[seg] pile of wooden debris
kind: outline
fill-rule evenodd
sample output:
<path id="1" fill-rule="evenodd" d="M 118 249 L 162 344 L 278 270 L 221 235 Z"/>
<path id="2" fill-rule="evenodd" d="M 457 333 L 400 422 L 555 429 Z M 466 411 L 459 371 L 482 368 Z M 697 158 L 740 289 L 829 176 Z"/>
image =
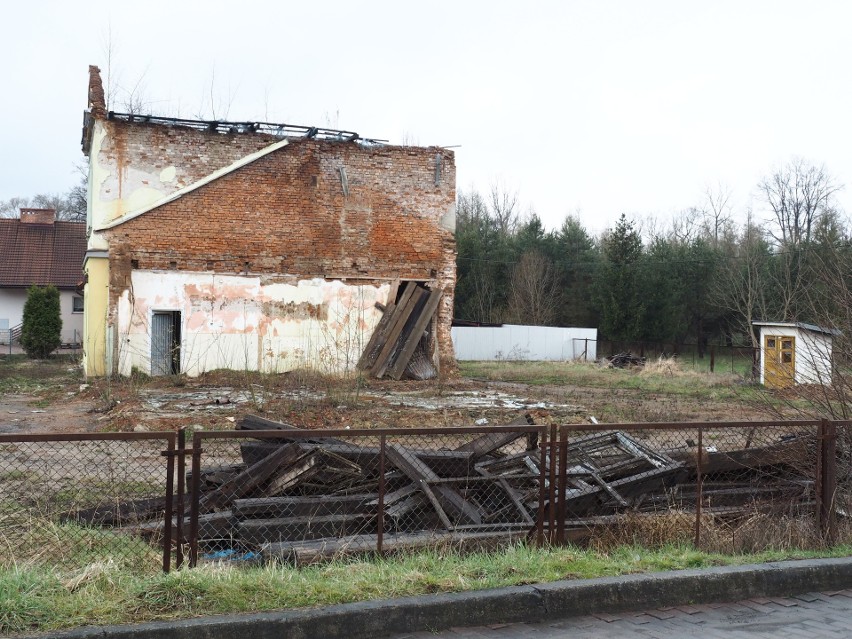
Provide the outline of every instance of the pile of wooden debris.
<path id="1" fill-rule="evenodd" d="M 398 301 L 396 287 L 392 287 L 388 305 L 382 308 L 383 316 L 373 333 L 358 362 L 357 369 L 369 372 L 373 377 L 380 378 L 387 376 L 399 381 L 404 376 L 420 380 L 434 378 L 437 373 L 430 356 L 433 338 L 429 330 L 430 323 L 433 325 L 443 290 L 430 290 L 415 282 L 406 282 Z"/>
<path id="2" fill-rule="evenodd" d="M 696 511 L 700 484 L 703 512 L 731 518 L 749 513 L 814 507 L 814 481 L 800 470 L 815 453 L 815 437 L 790 435 L 772 445 L 722 452 L 690 445 L 663 453 L 620 431 L 590 433 L 542 447 L 531 418 L 527 415 L 506 426 L 486 429 L 471 434 L 408 434 L 403 431 L 385 435 L 383 456 L 379 437 L 360 433 L 353 437 L 316 436 L 290 425 L 249 415 L 237 424 L 246 437 L 239 440 L 241 462 L 202 468 L 199 477 L 186 476 L 189 489 L 197 488 L 197 540 L 202 552 L 229 549 L 252 552 L 266 559 L 285 560 L 303 564 L 344 553 L 405 550 L 444 542 L 461 548 L 496 544 L 540 533 L 553 537 L 557 528 L 567 540 L 581 541 L 625 512 Z M 133 533 L 157 536 L 164 532 L 163 500 L 140 500 L 71 512 L 69 519 L 91 524 L 119 526 Z M 182 529 L 181 543 L 192 533 L 189 515 L 179 527 L 174 519 L 172 530 Z M 207 440 L 203 459 L 216 460 L 215 440 Z"/>

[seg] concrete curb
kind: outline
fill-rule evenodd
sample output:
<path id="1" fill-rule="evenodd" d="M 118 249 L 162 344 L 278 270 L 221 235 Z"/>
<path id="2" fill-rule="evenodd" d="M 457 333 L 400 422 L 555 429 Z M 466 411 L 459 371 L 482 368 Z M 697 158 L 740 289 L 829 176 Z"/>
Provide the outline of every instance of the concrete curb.
<path id="1" fill-rule="evenodd" d="M 91 627 L 57 633 L 32 636 L 62 639 L 89 639 L 104 637 L 127 639 L 298 639 L 371 639 L 397 633 L 443 630 L 452 627 L 518 622 L 531 622 L 582 615 L 594 612 L 616 612 L 666 606 L 733 601 L 758 596 L 772 597 L 793 595 L 807 592 L 839 590 L 852 587 L 852 558 L 804 560 L 571 581 L 562 581 L 545 584 L 347 604 L 297 611 L 209 617 L 196 619 L 117 626 Z"/>

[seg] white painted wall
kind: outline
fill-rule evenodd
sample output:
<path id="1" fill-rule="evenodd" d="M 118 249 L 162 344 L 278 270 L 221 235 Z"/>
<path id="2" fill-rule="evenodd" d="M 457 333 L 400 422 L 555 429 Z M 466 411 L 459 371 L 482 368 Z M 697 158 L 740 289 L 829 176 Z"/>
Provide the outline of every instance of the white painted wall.
<path id="1" fill-rule="evenodd" d="M 500 327 L 452 327 L 452 337 L 457 359 L 462 361 L 526 360 L 531 361 L 559 361 L 575 359 L 596 360 L 597 329 L 585 328 L 566 328 L 514 325 L 504 325 Z"/>
<path id="2" fill-rule="evenodd" d="M 62 322 L 61 340 L 63 344 L 77 344 L 82 343 L 83 313 L 73 313 L 73 298 L 76 294 L 72 291 L 62 290 L 60 294 L 60 311 Z M 27 289 L 0 289 L 0 331 L 20 325 L 23 318 L 23 309 L 26 301 Z"/>
<path id="3" fill-rule="evenodd" d="M 192 376 L 220 368 L 269 372 L 282 372 L 305 366 L 333 374 L 353 369 L 381 315 L 374 303 L 386 304 L 390 285 L 354 285 L 321 279 L 304 280 L 191 272 L 133 270 L 131 277 L 131 288 L 120 298 L 118 306 L 118 372 L 127 376 L 134 367 L 149 373 L 151 369 L 151 319 L 154 311 L 181 311 L 181 371 Z"/>
<path id="4" fill-rule="evenodd" d="M 832 339 L 830 335 L 811 331 L 797 327 L 760 326 L 760 335 L 761 352 L 760 363 L 760 382 L 764 385 L 765 373 L 765 356 L 764 349 L 766 336 L 787 337 L 795 337 L 794 380 L 796 384 L 830 384 L 832 377 L 831 363 L 832 359 Z"/>

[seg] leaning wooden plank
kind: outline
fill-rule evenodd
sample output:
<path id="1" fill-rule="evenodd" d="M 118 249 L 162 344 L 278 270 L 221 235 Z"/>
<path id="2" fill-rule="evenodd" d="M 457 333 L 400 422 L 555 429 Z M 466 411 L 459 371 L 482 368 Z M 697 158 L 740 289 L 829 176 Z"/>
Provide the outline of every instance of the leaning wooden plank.
<path id="1" fill-rule="evenodd" d="M 229 505 L 234 499 L 244 496 L 265 482 L 283 466 L 292 464 L 299 460 L 304 454 L 301 448 L 294 444 L 286 444 L 278 447 L 272 452 L 214 491 L 203 496 L 199 503 L 200 512 L 221 508 Z"/>
<path id="2" fill-rule="evenodd" d="M 395 357 L 393 365 L 389 368 L 389 376 L 396 380 L 400 380 L 419 342 L 429 323 L 432 319 L 433 314 L 437 308 L 444 289 L 440 288 L 430 292 L 424 307 L 419 313 L 412 329 Z"/>
<path id="3" fill-rule="evenodd" d="M 378 494 L 372 493 L 367 494 L 340 496 L 307 496 L 269 497 L 238 499 L 234 501 L 232 508 L 235 518 L 242 519 L 258 517 L 272 518 L 296 516 L 367 513 L 374 512 Z"/>
<path id="4" fill-rule="evenodd" d="M 237 524 L 239 538 L 242 543 L 260 546 L 266 543 L 291 540 L 308 540 L 336 536 L 345 536 L 360 533 L 369 533 L 375 531 L 376 519 L 375 515 L 334 515 L 280 518 L 270 519 L 246 519 Z"/>
<path id="5" fill-rule="evenodd" d="M 390 443 L 386 448 L 386 455 L 389 461 L 416 483 L 429 498 L 432 492 L 441 503 L 443 507 L 455 515 L 473 523 L 481 523 L 481 513 L 453 488 L 447 485 L 441 485 L 429 486 L 429 481 L 433 482 L 441 478 L 417 456 L 407 449 L 395 443 Z"/>
<path id="6" fill-rule="evenodd" d="M 393 314 L 397 306 L 396 295 L 399 285 L 399 280 L 395 280 L 390 289 L 388 299 L 388 303 L 384 310 L 382 317 L 373 332 L 356 366 L 357 370 L 368 370 L 374 363 L 379 351 L 382 347 L 389 332 L 393 319 Z M 412 282 L 408 282 L 404 288 L 402 297 L 399 302 L 404 305 L 412 293 L 416 284 Z"/>
<path id="7" fill-rule="evenodd" d="M 414 311 L 421 303 L 422 298 L 428 295 L 424 288 L 417 286 L 408 302 L 403 306 L 398 306 L 394 314 L 394 321 L 385 344 L 380 351 L 370 372 L 374 377 L 379 378 L 383 377 L 391 363 L 393 354 L 398 350 L 398 342 L 409 319 Z"/>
<path id="8" fill-rule="evenodd" d="M 331 538 L 300 542 L 271 543 L 262 547 L 261 552 L 264 562 L 288 562 L 303 566 L 340 557 L 356 556 L 375 553 L 377 549 L 377 536 L 373 534 L 366 534 L 339 538 Z M 382 548 L 384 553 L 400 553 L 429 547 L 451 547 L 461 553 L 498 547 L 526 537 L 527 531 L 512 530 L 508 531 L 496 531 L 460 533 L 445 533 L 428 531 L 413 533 L 384 534 Z"/>

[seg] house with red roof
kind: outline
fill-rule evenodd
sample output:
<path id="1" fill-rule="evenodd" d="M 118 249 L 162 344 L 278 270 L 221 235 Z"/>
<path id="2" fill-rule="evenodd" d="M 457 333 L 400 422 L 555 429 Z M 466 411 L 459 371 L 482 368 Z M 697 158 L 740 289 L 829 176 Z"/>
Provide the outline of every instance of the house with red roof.
<path id="1" fill-rule="evenodd" d="M 82 343 L 83 319 L 83 297 L 76 291 L 83 278 L 82 266 L 87 244 L 85 222 L 56 221 L 54 209 L 21 208 L 20 218 L 0 219 L 0 341 L 8 342 L 9 331 L 14 331 L 21 325 L 28 288 L 33 285 L 45 286 L 51 284 L 59 288 L 62 324 L 61 340 L 63 344 L 78 344 Z"/>

